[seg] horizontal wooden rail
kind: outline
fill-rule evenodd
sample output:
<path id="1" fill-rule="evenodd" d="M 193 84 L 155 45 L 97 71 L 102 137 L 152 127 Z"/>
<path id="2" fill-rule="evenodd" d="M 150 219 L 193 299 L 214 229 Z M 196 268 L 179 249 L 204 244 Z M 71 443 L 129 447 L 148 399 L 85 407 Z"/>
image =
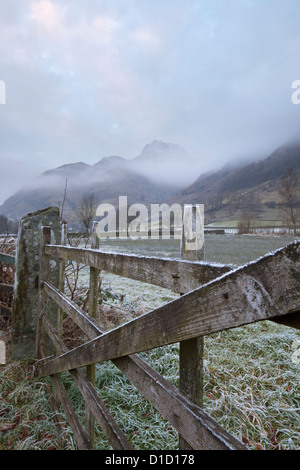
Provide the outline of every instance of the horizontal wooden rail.
<path id="1" fill-rule="evenodd" d="M 7 263 L 5 264 L 15 265 L 15 256 L 10 255 L 5 253 L 0 253 L 0 262 Z"/>
<path id="2" fill-rule="evenodd" d="M 140 358 L 134 355 L 130 356 L 124 357 L 112 361 L 152 404 L 161 414 L 164 418 L 168 420 L 185 440 L 195 449 L 245 450 L 245 446 L 224 430 L 211 417 L 181 394 L 176 388 L 169 383 Z M 48 283 L 44 283 L 44 291 L 48 295 L 70 316 L 89 338 L 94 338 L 105 333 L 105 330 L 92 318 L 66 297 L 66 295 L 58 291 L 55 287 Z M 59 341 L 46 320 L 42 322 L 47 325 L 47 331 L 53 337 L 53 342 L 60 345 Z M 76 368 L 76 374 L 80 373 Z M 75 370 L 69 371 L 74 374 Z M 92 387 L 89 382 L 89 389 Z M 80 387 L 83 393 L 84 388 Z"/>
<path id="3" fill-rule="evenodd" d="M 53 245 L 46 245 L 44 254 L 83 264 L 124 277 L 163 287 L 178 293 L 186 293 L 232 270 L 232 266 L 229 266 L 193 261 L 132 255 L 106 252 L 102 252 L 98 250 L 68 247 Z"/>

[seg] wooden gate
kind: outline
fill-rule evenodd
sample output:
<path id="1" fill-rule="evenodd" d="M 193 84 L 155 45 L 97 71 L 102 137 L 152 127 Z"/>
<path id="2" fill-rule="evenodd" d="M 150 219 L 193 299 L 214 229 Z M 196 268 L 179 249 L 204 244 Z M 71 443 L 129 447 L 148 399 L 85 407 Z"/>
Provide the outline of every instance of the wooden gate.
<path id="1" fill-rule="evenodd" d="M 245 446 L 216 423 L 212 418 L 135 354 L 154 348 L 184 341 L 263 320 L 270 320 L 299 328 L 300 294 L 300 243 L 293 243 L 284 248 L 237 269 L 202 262 L 137 256 L 102 252 L 97 249 L 84 249 L 50 244 L 50 227 L 43 227 L 40 260 L 39 295 L 36 342 L 36 355 L 41 359 L 38 371 L 41 376 L 50 376 L 76 438 L 79 449 L 92 449 L 92 433 L 90 423 L 83 429 L 74 411 L 60 378 L 60 373 L 66 370 L 70 372 L 85 400 L 88 409 L 100 426 L 114 449 L 131 449 L 131 445 L 98 395 L 93 384 L 91 369 L 95 363 L 111 360 L 176 430 L 191 449 L 242 450 Z M 182 295 L 177 299 L 147 313 L 117 328 L 107 332 L 94 319 L 75 304 L 57 287 L 50 283 L 48 277 L 50 260 L 69 260 L 91 266 L 90 299 L 90 313 L 94 308 L 95 296 L 93 279 L 96 273 L 100 270 L 167 288 Z M 86 343 L 69 351 L 63 342 L 60 331 L 60 318 L 52 322 L 47 313 L 47 301 L 49 297 L 56 303 L 60 311 L 71 317 L 89 339 Z M 54 346 L 56 357 L 50 357 L 47 348 L 48 337 Z M 82 370 L 87 365 L 88 377 Z"/>

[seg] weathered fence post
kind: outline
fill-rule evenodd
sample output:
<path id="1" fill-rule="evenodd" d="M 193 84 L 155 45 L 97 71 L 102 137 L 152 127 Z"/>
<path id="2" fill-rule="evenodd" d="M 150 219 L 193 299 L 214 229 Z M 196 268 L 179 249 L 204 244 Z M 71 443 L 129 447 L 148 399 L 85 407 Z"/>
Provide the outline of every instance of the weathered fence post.
<path id="1" fill-rule="evenodd" d="M 203 407 L 203 363 L 204 341 L 204 337 L 199 337 L 180 342 L 179 363 L 179 391 L 201 408 Z M 181 258 L 193 261 L 204 259 L 204 220 L 203 205 L 190 206 L 185 204 L 184 208 L 182 237 L 181 244 Z M 190 450 L 191 448 L 187 442 L 183 438 L 179 436 L 179 448 L 182 450 Z"/>
<path id="2" fill-rule="evenodd" d="M 99 270 L 96 268 L 90 267 L 89 286 L 89 298 L 88 315 L 96 319 L 97 313 L 98 298 L 99 282 Z M 94 417 L 89 408 L 87 408 L 86 413 L 86 432 L 90 439 L 91 445 L 93 445 L 94 439 L 94 427 L 95 423 Z M 98 222 L 94 222 L 93 225 L 91 237 L 91 249 L 99 249 L 99 238 L 97 235 L 97 230 L 96 230 Z M 94 386 L 95 382 L 95 364 L 90 364 L 92 365 L 87 366 L 87 377 Z"/>
<path id="3" fill-rule="evenodd" d="M 55 207 L 51 207 L 33 213 L 29 213 L 21 219 L 19 228 L 16 253 L 14 294 L 12 324 L 12 356 L 15 360 L 27 357 L 31 358 L 35 357 L 36 320 L 38 304 L 39 270 L 41 235 L 40 237 L 41 226 L 49 226 L 55 240 L 55 244 L 59 244 L 60 236 L 60 226 L 59 209 Z M 51 271 L 51 278 L 54 284 L 58 284 L 58 264 L 53 261 Z"/>

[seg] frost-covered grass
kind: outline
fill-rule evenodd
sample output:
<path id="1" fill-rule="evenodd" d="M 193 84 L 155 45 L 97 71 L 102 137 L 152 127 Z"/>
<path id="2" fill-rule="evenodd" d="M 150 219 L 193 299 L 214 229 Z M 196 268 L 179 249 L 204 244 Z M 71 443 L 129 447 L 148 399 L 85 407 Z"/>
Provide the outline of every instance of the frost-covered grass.
<path id="1" fill-rule="evenodd" d="M 107 362 L 103 364 L 97 364 L 96 369 L 96 387 L 101 398 L 107 405 L 110 411 L 133 447 L 137 450 L 149 450 L 164 449 L 169 450 L 176 449 L 178 444 L 178 437 L 176 432 L 172 427 L 152 406 L 111 362 Z M 177 382 L 178 374 L 178 362 L 177 345 L 166 348 L 159 348 L 142 355 L 152 366 L 156 364 L 159 370 L 163 369 L 164 376 L 173 382 Z M 69 393 L 78 410 L 80 418 L 84 423 L 85 407 L 74 383 L 67 376 L 64 381 L 68 384 L 69 389 Z M 110 449 L 108 442 L 97 425 L 95 439 L 95 447 L 99 449 Z"/>
<path id="2" fill-rule="evenodd" d="M 300 337 L 299 331 L 266 321 L 213 335 L 205 338 L 205 406 L 210 415 L 229 431 L 251 448 L 256 449 L 300 449 L 300 365 L 292 364 L 293 342 Z"/>
<path id="3" fill-rule="evenodd" d="M 74 449 L 75 445 L 71 434 L 65 419 L 58 413 L 53 411 L 49 403 L 49 394 L 47 390 L 48 380 L 39 380 L 34 375 L 34 364 L 22 361 L 13 361 L 7 365 L 0 367 L 0 450 L 33 450 Z M 56 419 L 60 421 L 61 429 L 55 423 Z"/>
<path id="4" fill-rule="evenodd" d="M 300 338 L 300 334 L 294 330 L 267 321 L 205 337 L 204 375 L 204 408 L 222 427 L 242 441 L 249 449 L 282 450 L 300 449 L 300 366 L 292 363 L 292 345 L 295 340 Z M 153 450 L 162 449 L 168 450 L 178 448 L 178 437 L 176 432 L 154 409 L 148 401 L 144 399 L 136 389 L 112 363 L 108 362 L 103 364 L 98 364 L 96 370 L 96 384 L 100 397 L 104 400 L 118 423 L 135 449 Z M 178 344 L 167 346 L 140 354 L 144 360 L 174 385 L 178 387 Z M 84 404 L 73 382 L 66 377 L 65 382 L 72 400 L 83 422 L 85 411 Z M 110 448 L 101 431 L 97 427 L 96 438 L 96 448 L 103 449 Z"/>
<path id="5" fill-rule="evenodd" d="M 292 449 L 300 449 L 300 366 L 292 363 L 293 342 L 300 339 L 300 332 L 267 321 L 205 337 L 204 375 L 204 409 L 226 430 L 244 442 L 249 449 Z M 46 388 L 48 380 L 34 378 L 32 365 L 19 362 L 14 362 L 0 370 L 0 449 L 75 449 L 76 445 L 63 417 L 63 430 L 59 431 L 54 423 L 55 412 L 50 407 Z M 149 403 L 111 362 L 96 365 L 96 385 L 99 395 L 106 403 L 111 412 L 134 448 L 151 450 L 162 449 L 169 450 L 178 448 L 178 437 L 176 431 L 153 408 Z M 144 360 L 174 385 L 178 387 L 178 344 L 162 347 L 141 354 Z M 75 409 L 83 424 L 85 420 L 85 404 L 76 386 L 68 373 L 63 373 L 63 381 Z M 95 445 L 96 449 L 110 449 L 109 444 L 97 425 Z"/>

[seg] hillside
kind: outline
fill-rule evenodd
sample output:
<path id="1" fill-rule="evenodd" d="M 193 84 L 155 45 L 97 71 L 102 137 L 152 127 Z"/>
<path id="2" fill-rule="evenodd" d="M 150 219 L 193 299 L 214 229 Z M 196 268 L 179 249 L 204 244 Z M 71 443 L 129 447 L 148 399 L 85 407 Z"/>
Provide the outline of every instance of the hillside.
<path id="1" fill-rule="evenodd" d="M 280 181 L 286 170 L 291 166 L 300 172 L 300 143 L 294 143 L 289 145 L 283 145 L 264 160 L 252 162 L 244 166 L 235 166 L 227 165 L 218 171 L 200 176 L 194 183 L 170 198 L 167 203 L 177 202 L 181 204 L 194 203 L 200 203 L 205 204 L 206 223 L 233 221 L 238 219 L 245 208 L 253 212 L 254 217 L 264 223 L 280 221 L 280 214 L 278 209 Z"/>

